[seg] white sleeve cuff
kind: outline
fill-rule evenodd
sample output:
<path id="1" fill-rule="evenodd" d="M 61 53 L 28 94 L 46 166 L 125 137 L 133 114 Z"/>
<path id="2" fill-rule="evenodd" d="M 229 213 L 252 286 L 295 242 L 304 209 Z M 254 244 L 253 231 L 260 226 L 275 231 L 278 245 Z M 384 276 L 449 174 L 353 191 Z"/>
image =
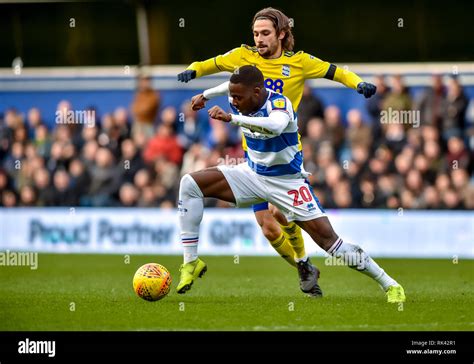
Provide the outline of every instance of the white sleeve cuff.
<path id="1" fill-rule="evenodd" d="M 231 114 L 231 124 L 238 125 L 244 127 L 255 132 L 261 132 L 276 135 L 280 135 L 287 126 L 290 121 L 289 115 L 286 112 L 274 111 L 267 117 L 252 117 L 240 115 Z"/>
<path id="2" fill-rule="evenodd" d="M 215 87 L 208 89 L 203 92 L 203 96 L 207 99 L 211 99 L 215 97 L 220 96 L 228 95 L 229 93 L 229 85 L 230 81 L 227 81 Z"/>

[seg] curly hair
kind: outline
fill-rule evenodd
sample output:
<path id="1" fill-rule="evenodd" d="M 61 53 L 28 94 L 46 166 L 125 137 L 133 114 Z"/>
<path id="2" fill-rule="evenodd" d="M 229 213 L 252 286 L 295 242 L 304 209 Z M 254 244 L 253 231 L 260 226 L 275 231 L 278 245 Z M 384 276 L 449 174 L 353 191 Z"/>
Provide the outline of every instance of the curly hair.
<path id="1" fill-rule="evenodd" d="M 294 39 L 291 28 L 290 20 L 284 13 L 277 9 L 271 7 L 267 7 L 257 12 L 254 17 L 252 23 L 252 30 L 254 24 L 256 20 L 266 19 L 272 22 L 278 36 L 282 31 L 285 32 L 285 36 L 282 41 L 282 48 L 286 51 L 292 51 L 294 46 Z"/>

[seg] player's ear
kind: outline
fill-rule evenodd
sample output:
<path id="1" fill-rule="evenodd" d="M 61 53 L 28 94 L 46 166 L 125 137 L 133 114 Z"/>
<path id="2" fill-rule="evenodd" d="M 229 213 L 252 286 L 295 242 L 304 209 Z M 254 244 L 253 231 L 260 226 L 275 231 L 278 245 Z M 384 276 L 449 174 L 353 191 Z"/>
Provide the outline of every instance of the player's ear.
<path id="1" fill-rule="evenodd" d="M 278 34 L 278 39 L 281 40 L 283 40 L 286 35 L 286 32 L 285 31 L 281 31 L 279 35 Z"/>

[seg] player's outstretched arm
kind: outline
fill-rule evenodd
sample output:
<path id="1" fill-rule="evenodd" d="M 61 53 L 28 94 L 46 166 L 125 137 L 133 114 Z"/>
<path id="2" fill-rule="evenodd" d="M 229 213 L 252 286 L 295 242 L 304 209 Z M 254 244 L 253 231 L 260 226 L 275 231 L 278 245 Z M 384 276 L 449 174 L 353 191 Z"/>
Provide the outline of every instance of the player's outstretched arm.
<path id="1" fill-rule="evenodd" d="M 339 67 L 333 64 L 321 60 L 313 56 L 303 53 L 303 67 L 305 75 L 305 78 L 326 78 L 343 84 L 347 87 L 354 89 L 360 94 L 362 94 L 367 98 L 368 98 L 374 95 L 376 91 L 376 86 L 370 83 L 363 81 L 356 73 Z"/>
<path id="2" fill-rule="evenodd" d="M 205 103 L 211 99 L 215 97 L 227 95 L 229 94 L 229 80 L 217 86 L 206 90 L 201 94 L 196 95 L 192 97 L 191 101 L 192 109 L 197 111 L 205 107 Z"/>
<path id="3" fill-rule="evenodd" d="M 201 94 L 196 95 L 192 97 L 191 102 L 193 110 L 199 110 L 205 107 L 205 103 L 214 97 L 228 95 L 229 93 L 229 80 L 217 86 L 206 90 Z"/>
<path id="4" fill-rule="evenodd" d="M 186 83 L 195 78 L 196 78 L 225 71 L 229 72 L 233 72 L 235 68 L 239 67 L 241 62 L 241 48 L 236 48 L 222 55 L 219 55 L 201 62 L 194 62 L 184 71 L 178 74 L 178 81 Z"/>
<path id="5" fill-rule="evenodd" d="M 290 117 L 286 112 L 278 111 L 272 111 L 268 117 L 252 117 L 241 115 L 230 114 L 231 118 L 230 121 L 232 124 L 244 127 L 254 132 L 258 132 L 276 135 L 280 135 L 287 126 L 290 121 Z"/>
<path id="6" fill-rule="evenodd" d="M 192 97 L 191 102 L 192 110 L 197 111 L 202 109 L 205 107 L 205 103 L 209 100 L 207 99 L 206 99 L 202 93 Z"/>
<path id="7" fill-rule="evenodd" d="M 376 86 L 370 83 L 364 81 L 355 73 L 346 69 L 342 69 L 332 64 L 331 63 L 330 68 L 335 66 L 335 70 L 333 80 L 341 83 L 348 87 L 357 89 L 356 90 L 359 94 L 363 94 L 365 98 L 369 98 L 376 93 Z"/>

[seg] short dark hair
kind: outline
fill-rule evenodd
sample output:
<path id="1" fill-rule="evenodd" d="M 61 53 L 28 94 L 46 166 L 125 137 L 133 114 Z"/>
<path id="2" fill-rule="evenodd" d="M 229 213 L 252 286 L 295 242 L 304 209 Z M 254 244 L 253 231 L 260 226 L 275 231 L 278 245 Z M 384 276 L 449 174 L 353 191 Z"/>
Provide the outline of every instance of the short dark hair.
<path id="1" fill-rule="evenodd" d="M 271 21 L 276 31 L 278 37 L 282 31 L 285 32 L 285 36 L 282 41 L 282 48 L 286 51 L 293 51 L 294 45 L 294 37 L 291 30 L 292 25 L 289 18 L 281 11 L 272 7 L 268 7 L 263 9 L 256 13 L 253 19 L 252 24 L 252 29 L 253 31 L 253 26 L 256 20 L 266 19 Z"/>
<path id="2" fill-rule="evenodd" d="M 236 69 L 230 78 L 230 82 L 236 84 L 242 84 L 248 87 L 257 87 L 264 88 L 264 77 L 262 73 L 256 66 L 250 65 L 245 65 Z"/>

